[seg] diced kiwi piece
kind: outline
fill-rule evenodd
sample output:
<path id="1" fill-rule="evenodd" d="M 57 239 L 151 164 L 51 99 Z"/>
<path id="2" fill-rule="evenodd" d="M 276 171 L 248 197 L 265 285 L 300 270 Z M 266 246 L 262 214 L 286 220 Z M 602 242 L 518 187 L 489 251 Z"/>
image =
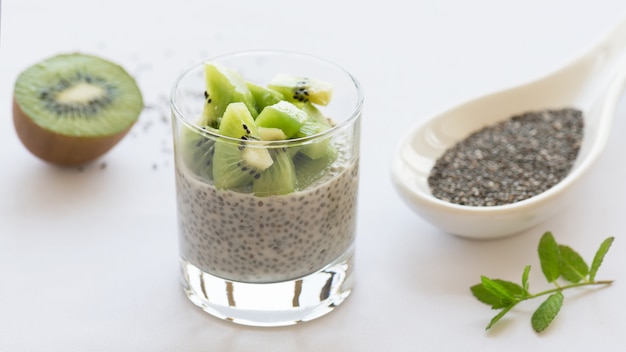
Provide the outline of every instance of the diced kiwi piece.
<path id="1" fill-rule="evenodd" d="M 208 137 L 185 126 L 181 130 L 179 140 L 177 147 L 184 163 L 197 175 L 208 180 L 213 180 L 212 168 L 215 145 L 215 138 Z M 204 126 L 203 130 L 211 131 L 217 134 L 219 130 L 209 127 Z"/>
<path id="2" fill-rule="evenodd" d="M 326 154 L 330 141 L 330 137 L 326 136 L 302 144 L 300 151 L 302 153 L 313 159 L 316 159 L 322 157 Z M 313 120 L 307 120 L 304 124 L 299 133 L 300 137 L 309 136 L 318 134 L 330 128 L 326 125 Z"/>
<path id="3" fill-rule="evenodd" d="M 213 161 L 213 175 L 216 188 L 223 189 L 236 189 L 248 186 L 254 179 L 260 177 L 260 173 L 271 166 L 273 162 L 272 158 L 267 149 L 260 145 L 253 145 L 247 141 L 259 139 L 258 131 L 252 116 L 244 103 L 236 102 L 228 105 L 221 120 L 220 127 L 218 131 L 221 135 L 238 139 L 239 141 L 220 139 L 216 140 Z"/>
<path id="4" fill-rule="evenodd" d="M 236 138 L 244 140 L 251 139 L 259 139 L 257 126 L 251 114 L 244 103 L 237 102 L 229 104 L 225 110 L 223 118 L 222 117 L 218 131 L 220 135 Z"/>
<path id="5" fill-rule="evenodd" d="M 328 125 L 331 128 L 333 124 L 331 120 L 327 117 L 314 105 L 309 102 L 307 102 L 302 105 L 301 109 L 307 114 L 308 118 L 315 120 L 318 122 Z"/>
<path id="6" fill-rule="evenodd" d="M 270 127 L 264 127 L 258 126 L 257 128 L 259 136 L 260 136 L 261 140 L 268 141 L 285 140 L 288 138 L 285 134 L 282 129 L 278 128 Z"/>
<path id="7" fill-rule="evenodd" d="M 144 106 L 142 95 L 134 79 L 119 65 L 99 57 L 80 53 L 72 53 L 53 56 L 29 67 L 18 76 L 14 86 L 13 115 L 14 125 L 18 136 L 26 148 L 36 156 L 50 163 L 65 166 L 81 165 L 92 161 L 105 153 L 124 137 L 137 120 Z"/>
<path id="8" fill-rule="evenodd" d="M 298 133 L 307 117 L 306 113 L 288 101 L 281 101 L 273 105 L 269 106 L 263 109 L 256 119 L 256 124 L 261 127 L 276 128 L 280 128 L 285 134 L 289 138 L 293 137 L 297 133 Z"/>
<path id="9" fill-rule="evenodd" d="M 241 102 L 245 104 L 253 118 L 258 115 L 256 108 L 256 102 L 245 81 L 241 75 L 236 71 L 230 68 L 224 67 L 216 63 L 211 62 L 207 62 L 204 66 L 206 86 L 205 97 L 205 102 L 203 110 L 203 120 L 201 124 L 213 127 L 218 127 L 218 119 L 222 117 L 228 105 L 233 102 Z"/>
<path id="10" fill-rule="evenodd" d="M 302 109 L 307 113 L 307 118 L 299 131 L 295 136 L 299 138 L 312 136 L 320 133 L 332 127 L 329 120 L 314 106 L 306 102 Z M 300 151 L 313 159 L 319 158 L 325 155 L 330 141 L 330 137 L 324 138 L 303 144 Z"/>
<path id="11" fill-rule="evenodd" d="M 246 82 L 247 86 L 255 100 L 256 104 L 257 111 L 260 112 L 266 107 L 277 103 L 285 99 L 281 93 L 274 90 L 256 84 L 251 82 Z"/>
<path id="12" fill-rule="evenodd" d="M 301 77 L 284 74 L 277 74 L 267 86 L 283 94 L 287 100 L 302 103 L 309 102 L 320 105 L 325 106 L 329 103 L 332 97 L 333 87 L 330 83 L 323 81 L 306 77 Z"/>
<path id="13" fill-rule="evenodd" d="M 310 158 L 309 156 L 301 152 L 296 154 L 293 159 L 294 165 L 296 172 L 296 185 L 298 190 L 302 190 L 305 189 L 326 175 L 332 164 L 337 158 L 338 154 L 337 149 L 329 144 L 325 150 L 325 154 L 315 159 Z"/>
<path id="14" fill-rule="evenodd" d="M 271 166 L 261 173 L 259 178 L 254 180 L 252 190 L 255 195 L 260 196 L 265 196 L 286 194 L 294 192 L 296 188 L 296 171 L 292 159 L 287 151 L 279 149 L 272 151 L 274 162 Z"/>

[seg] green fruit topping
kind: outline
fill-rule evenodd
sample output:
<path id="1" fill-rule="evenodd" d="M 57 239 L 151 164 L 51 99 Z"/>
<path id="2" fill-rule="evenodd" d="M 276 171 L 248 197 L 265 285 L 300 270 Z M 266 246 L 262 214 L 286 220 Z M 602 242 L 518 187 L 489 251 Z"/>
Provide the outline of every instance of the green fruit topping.
<path id="1" fill-rule="evenodd" d="M 280 128 L 289 139 L 301 130 L 300 129 L 307 118 L 307 114 L 302 110 L 291 103 L 286 101 L 281 101 L 273 105 L 266 107 L 258 116 L 256 120 L 256 124 L 261 127 L 276 128 Z"/>
<path id="2" fill-rule="evenodd" d="M 276 150 L 273 152 L 274 156 L 274 161 L 271 167 L 262 172 L 259 178 L 254 180 L 252 190 L 255 195 L 260 196 L 265 196 L 285 194 L 294 192 L 296 188 L 296 169 L 289 153 L 283 150 Z"/>
<path id="3" fill-rule="evenodd" d="M 261 140 L 268 141 L 272 141 L 285 140 L 288 138 L 285 134 L 282 129 L 278 128 L 264 127 L 257 127 L 258 133 L 261 139 Z"/>
<path id="4" fill-rule="evenodd" d="M 307 112 L 307 118 L 296 135 L 297 138 L 309 137 L 320 133 L 331 128 L 332 126 L 327 118 L 314 106 L 307 102 L 303 107 L 303 111 Z M 304 144 L 300 150 L 304 154 L 313 159 L 319 158 L 325 155 L 329 147 L 330 139 L 328 138 L 324 138 Z"/>
<path id="5" fill-rule="evenodd" d="M 326 117 L 317 107 L 309 102 L 306 103 L 305 102 L 301 108 L 301 109 L 307 114 L 308 118 L 327 125 L 332 128 L 332 125 L 331 120 Z"/>
<path id="6" fill-rule="evenodd" d="M 215 145 L 215 139 L 207 137 L 184 126 L 181 135 L 181 139 L 182 143 L 180 147 L 183 161 L 194 173 L 203 178 L 209 180 L 213 180 L 213 175 L 212 171 L 213 167 L 213 160 Z M 209 127 L 205 127 L 202 129 L 214 131 L 214 133 L 218 133 L 217 130 Z"/>
<path id="7" fill-rule="evenodd" d="M 235 102 L 243 102 L 253 117 L 257 117 L 256 102 L 245 81 L 237 71 L 212 63 L 205 63 L 205 78 L 206 82 L 205 101 L 202 125 L 214 127 L 218 127 L 218 120 L 224 113 L 229 104 Z"/>
<path id="8" fill-rule="evenodd" d="M 259 139 L 258 131 L 252 116 L 244 103 L 236 102 L 228 105 L 224 114 L 218 131 L 221 135 L 238 139 L 239 141 L 220 139 L 216 141 L 213 159 L 213 174 L 215 186 L 220 189 L 236 189 L 244 187 L 251 183 L 253 179 L 259 178 L 262 171 L 270 167 L 273 161 L 269 152 L 264 146 L 254 145 L 246 141 Z"/>
<path id="9" fill-rule="evenodd" d="M 310 158 L 309 156 L 303 153 L 298 153 L 294 156 L 293 160 L 296 173 L 296 183 L 297 189 L 304 189 L 322 178 L 328 172 L 330 167 L 337 158 L 338 154 L 337 150 L 333 146 L 329 145 L 324 154 L 315 159 Z"/>
<path id="10" fill-rule="evenodd" d="M 257 126 L 252 116 L 244 103 L 238 102 L 228 104 L 219 126 L 218 133 L 224 136 L 245 140 L 252 139 L 259 139 L 257 128 Z"/>
<path id="11" fill-rule="evenodd" d="M 212 180 L 216 188 L 255 193 L 259 197 L 285 194 L 304 189 L 317 182 L 330 172 L 332 164 L 339 158 L 337 148 L 331 141 L 331 137 L 305 139 L 316 136 L 333 127 L 332 121 L 325 116 L 316 105 L 328 105 L 332 94 L 332 86 L 328 83 L 312 79 L 278 74 L 266 88 L 244 80 L 236 71 L 211 63 L 205 63 L 206 99 L 200 124 L 204 129 L 229 138 L 220 138 L 184 128 L 181 132 L 179 147 L 184 161 L 194 173 L 208 180 Z M 271 142 L 306 138 L 292 145 L 274 146 Z"/>
<path id="12" fill-rule="evenodd" d="M 266 107 L 277 103 L 284 100 L 284 96 L 280 93 L 274 90 L 264 87 L 258 85 L 250 82 L 246 82 L 247 86 L 255 100 L 256 104 L 257 111 L 260 112 Z"/>
<path id="13" fill-rule="evenodd" d="M 323 81 L 305 77 L 300 77 L 283 74 L 277 74 L 268 85 L 268 87 L 281 93 L 290 101 L 302 103 L 309 102 L 320 105 L 325 106 L 330 102 L 332 95 L 333 88 L 331 84 Z"/>

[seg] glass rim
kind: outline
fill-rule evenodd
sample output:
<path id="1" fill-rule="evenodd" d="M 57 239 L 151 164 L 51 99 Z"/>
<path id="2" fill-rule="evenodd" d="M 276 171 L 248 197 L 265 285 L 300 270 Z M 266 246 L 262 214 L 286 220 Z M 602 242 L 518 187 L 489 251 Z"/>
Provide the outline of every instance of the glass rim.
<path id="1" fill-rule="evenodd" d="M 176 119 L 180 121 L 196 133 L 211 137 L 217 139 L 232 140 L 234 142 L 241 142 L 241 139 L 222 135 L 185 118 L 185 114 L 181 110 L 176 100 L 176 94 L 182 80 L 199 67 L 207 62 L 224 58 L 253 55 L 287 55 L 302 58 L 315 60 L 328 66 L 335 68 L 347 76 L 352 83 L 356 93 L 356 101 L 352 108 L 348 118 L 317 134 L 309 136 L 291 139 L 266 141 L 262 140 L 246 140 L 246 143 L 262 145 L 266 147 L 271 146 L 282 146 L 294 144 L 300 144 L 331 136 L 352 125 L 360 118 L 364 101 L 364 94 L 363 89 L 358 79 L 348 70 L 332 61 L 313 55 L 295 51 L 268 49 L 261 50 L 244 50 L 225 53 L 207 58 L 185 69 L 175 80 L 170 93 L 170 107 L 173 111 Z"/>

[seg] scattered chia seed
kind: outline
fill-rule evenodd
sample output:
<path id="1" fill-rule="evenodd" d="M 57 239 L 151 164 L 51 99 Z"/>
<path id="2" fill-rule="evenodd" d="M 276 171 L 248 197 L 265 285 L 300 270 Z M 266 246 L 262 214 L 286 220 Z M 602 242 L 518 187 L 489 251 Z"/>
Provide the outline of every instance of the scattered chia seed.
<path id="1" fill-rule="evenodd" d="M 567 108 L 558 110 L 545 110 L 529 112 L 514 116 L 502 122 L 482 128 L 446 151 L 436 162 L 428 178 L 428 183 L 434 196 L 442 200 L 461 205 L 476 206 L 492 206 L 510 204 L 535 196 L 549 189 L 559 182 L 569 173 L 578 154 L 582 141 L 584 123 L 581 110 Z"/>

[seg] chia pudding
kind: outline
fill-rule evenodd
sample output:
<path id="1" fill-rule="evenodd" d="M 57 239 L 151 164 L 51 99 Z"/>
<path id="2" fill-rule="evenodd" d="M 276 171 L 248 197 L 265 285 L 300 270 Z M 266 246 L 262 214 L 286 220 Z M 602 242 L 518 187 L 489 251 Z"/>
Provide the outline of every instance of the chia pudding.
<path id="1" fill-rule="evenodd" d="M 346 157 L 344 152 L 338 157 L 322 180 L 304 190 L 288 194 L 262 197 L 230 190 L 217 189 L 210 183 L 196 177 L 181 161 L 176 164 L 176 175 L 180 253 L 183 258 L 206 273 L 232 281 L 263 283 L 281 281 L 298 278 L 317 271 L 336 260 L 351 247 L 355 236 L 358 177 L 358 161 Z"/>

